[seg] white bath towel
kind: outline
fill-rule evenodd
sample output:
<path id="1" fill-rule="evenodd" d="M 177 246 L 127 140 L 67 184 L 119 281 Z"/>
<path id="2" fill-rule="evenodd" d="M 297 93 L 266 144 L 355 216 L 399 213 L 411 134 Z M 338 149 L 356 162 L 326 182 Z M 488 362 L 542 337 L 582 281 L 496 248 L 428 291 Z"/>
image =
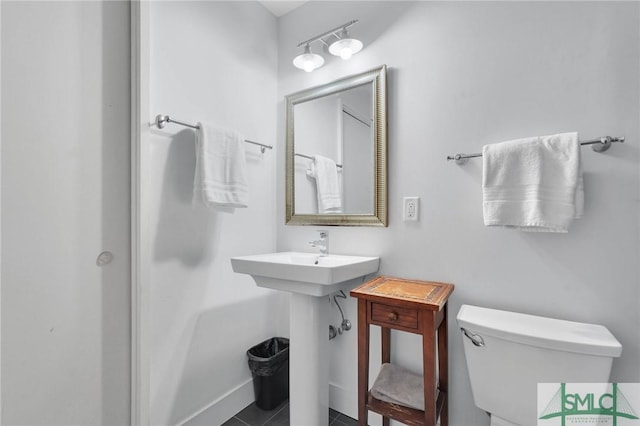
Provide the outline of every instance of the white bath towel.
<path id="1" fill-rule="evenodd" d="M 372 396 L 379 400 L 396 404 L 420 410 L 424 410 L 424 378 L 420 375 L 415 374 L 397 365 L 385 363 L 382 366 L 379 374 L 371 390 Z"/>
<path id="2" fill-rule="evenodd" d="M 319 155 L 315 155 L 307 171 L 307 175 L 316 179 L 316 189 L 318 204 L 318 213 L 332 213 L 334 214 L 342 212 L 342 197 L 336 163 L 330 159 Z"/>
<path id="3" fill-rule="evenodd" d="M 236 207 L 248 207 L 248 186 L 246 174 L 246 163 L 244 147 L 244 138 L 237 132 L 202 123 L 198 123 L 199 128 L 196 132 L 196 167 L 194 181 L 193 202 L 195 206 L 202 205 L 209 207 L 219 206 Z"/>
<path id="4" fill-rule="evenodd" d="M 483 209 L 485 225 L 507 227 L 530 231 L 566 233 L 573 219 L 582 217 L 584 202 L 580 143 L 576 132 L 539 137 L 534 137 L 483 146 Z"/>

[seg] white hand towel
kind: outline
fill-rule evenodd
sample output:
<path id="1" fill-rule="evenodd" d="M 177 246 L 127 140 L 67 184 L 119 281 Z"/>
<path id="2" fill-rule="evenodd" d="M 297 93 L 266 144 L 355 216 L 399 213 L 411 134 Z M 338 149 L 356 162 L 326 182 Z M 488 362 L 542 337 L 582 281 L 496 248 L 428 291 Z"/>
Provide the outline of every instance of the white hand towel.
<path id="1" fill-rule="evenodd" d="M 319 155 L 315 155 L 307 171 L 308 176 L 315 178 L 316 182 L 318 205 L 318 213 L 342 213 L 342 198 L 338 176 L 337 166 L 333 160 Z"/>
<path id="2" fill-rule="evenodd" d="M 567 232 L 572 219 L 582 217 L 584 202 L 580 143 L 576 132 L 540 137 L 534 137 L 483 146 L 483 204 L 484 222 L 486 226 L 499 226 L 539 232 Z"/>
<path id="3" fill-rule="evenodd" d="M 375 381 L 371 391 L 372 396 L 379 400 L 396 404 L 420 410 L 424 410 L 424 378 L 401 367 L 391 364 L 385 363 L 382 366 L 379 374 Z"/>
<path id="4" fill-rule="evenodd" d="M 196 132 L 196 167 L 194 181 L 193 201 L 194 205 L 203 205 L 207 207 L 221 206 L 234 207 L 248 207 L 248 186 L 246 174 L 246 163 L 244 147 L 244 137 L 233 131 L 202 123 L 198 123 L 199 128 Z"/>

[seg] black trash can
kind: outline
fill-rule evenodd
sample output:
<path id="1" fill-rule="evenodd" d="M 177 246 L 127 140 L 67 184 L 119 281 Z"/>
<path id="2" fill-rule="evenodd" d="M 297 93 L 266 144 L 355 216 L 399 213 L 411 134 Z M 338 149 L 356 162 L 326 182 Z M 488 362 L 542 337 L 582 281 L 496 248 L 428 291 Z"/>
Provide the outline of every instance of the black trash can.
<path id="1" fill-rule="evenodd" d="M 264 341 L 254 346 L 247 351 L 248 363 L 253 379 L 254 392 L 257 406 L 264 410 L 271 410 L 275 408 L 283 402 L 289 397 L 289 339 L 280 337 L 275 337 Z"/>

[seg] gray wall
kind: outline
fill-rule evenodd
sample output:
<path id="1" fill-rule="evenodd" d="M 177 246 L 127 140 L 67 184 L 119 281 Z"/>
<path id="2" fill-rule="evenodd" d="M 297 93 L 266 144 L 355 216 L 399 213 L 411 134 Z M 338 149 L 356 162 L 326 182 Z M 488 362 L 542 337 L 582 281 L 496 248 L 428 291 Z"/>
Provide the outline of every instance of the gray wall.
<path id="1" fill-rule="evenodd" d="M 488 425 L 487 416 L 474 406 L 468 380 L 461 339 L 453 318 L 463 303 L 606 325 L 623 344 L 623 356 L 614 362 L 613 381 L 640 382 L 639 289 L 639 125 L 640 5 L 635 2 L 311 2 L 280 19 L 278 96 L 280 112 L 284 95 L 384 64 L 389 65 L 389 228 L 330 228 L 331 250 L 335 253 L 381 256 L 381 274 L 455 283 L 456 289 L 450 301 L 450 413 L 453 426 Z M 484 228 L 482 218 L 481 161 L 475 160 L 462 167 L 444 160 L 448 154 L 480 151 L 484 143 L 576 130 L 584 138 L 624 134 L 628 142 L 599 155 L 583 147 L 586 199 L 585 215 L 564 236 Z M 365 42 L 364 50 L 347 62 L 326 55 L 326 66 L 308 75 L 291 66 L 297 43 L 351 19 L 361 20 L 351 31 Z M 331 406 L 355 417 L 356 335 L 351 331 L 332 341 Z M 308 250 L 306 242 L 313 238 L 315 228 L 284 226 L 284 160 L 278 157 L 278 250 Z M 417 337 L 399 333 L 393 335 L 393 359 L 406 367 L 420 372 L 420 346 Z M 402 196 L 420 196 L 421 215 L 419 223 L 402 223 Z M 283 151 L 283 113 L 278 118 L 278 144 Z M 351 299 L 345 308 L 352 322 L 355 318 L 355 302 Z"/>
<path id="2" fill-rule="evenodd" d="M 130 117 L 129 2 L 2 2 L 2 9 L 2 307 L 2 424 L 83 425 L 124 425 L 129 423 L 130 389 L 130 255 L 129 219 Z M 113 262 L 103 267 L 96 266 L 96 256 L 105 249 L 114 253 Z"/>
<path id="3" fill-rule="evenodd" d="M 287 310 L 286 301 L 279 292 L 257 287 L 250 276 L 233 273 L 229 259 L 234 256 L 273 252 L 275 248 L 275 160 L 279 151 L 270 149 L 262 155 L 258 147 L 246 143 L 247 175 L 249 183 L 249 207 L 229 212 L 191 207 L 195 160 L 194 130 L 168 124 L 163 130 L 152 128 L 149 157 L 151 172 L 148 189 L 151 215 L 147 218 L 151 230 L 150 289 L 151 331 L 150 352 L 151 423 L 155 425 L 182 424 L 221 424 L 253 401 L 253 387 L 245 353 L 247 349 L 263 340 L 286 333 Z M 199 121 L 237 130 L 250 140 L 275 146 L 277 78 L 277 20 L 257 2 L 163 1 L 150 3 L 150 110 L 152 114 L 167 114 L 191 123 Z"/>

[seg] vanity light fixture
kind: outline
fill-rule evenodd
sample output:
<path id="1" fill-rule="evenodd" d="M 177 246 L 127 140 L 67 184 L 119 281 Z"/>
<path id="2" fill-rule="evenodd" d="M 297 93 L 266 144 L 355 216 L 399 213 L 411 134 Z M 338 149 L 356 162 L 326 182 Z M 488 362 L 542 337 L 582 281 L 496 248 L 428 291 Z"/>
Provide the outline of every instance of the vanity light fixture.
<path id="1" fill-rule="evenodd" d="M 295 67 L 310 72 L 320 67 L 324 64 L 324 58 L 317 54 L 311 52 L 310 47 L 311 43 L 319 41 L 326 46 L 331 54 L 338 56 L 345 60 L 349 59 L 363 48 L 363 43 L 359 40 L 350 37 L 348 31 L 349 27 L 358 22 L 358 20 L 353 20 L 302 42 L 298 44 L 298 48 L 304 47 L 304 52 L 294 58 L 293 63 Z"/>

